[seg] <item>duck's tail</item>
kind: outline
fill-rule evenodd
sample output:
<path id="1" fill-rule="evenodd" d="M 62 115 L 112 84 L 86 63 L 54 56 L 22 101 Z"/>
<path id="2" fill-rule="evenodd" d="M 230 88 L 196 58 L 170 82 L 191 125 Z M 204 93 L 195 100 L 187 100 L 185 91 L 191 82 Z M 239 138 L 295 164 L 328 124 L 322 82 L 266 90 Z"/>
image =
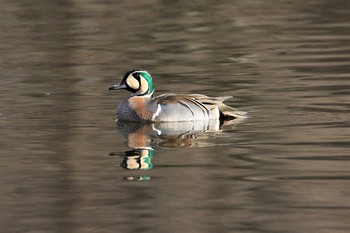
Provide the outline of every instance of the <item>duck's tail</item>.
<path id="1" fill-rule="evenodd" d="M 218 106 L 220 113 L 220 118 L 224 120 L 237 119 L 235 118 L 242 119 L 243 119 L 247 117 L 247 112 L 241 111 L 232 107 L 226 105 L 222 103 Z"/>
<path id="2" fill-rule="evenodd" d="M 220 119 L 226 120 L 230 120 L 238 118 L 239 119 L 243 119 L 247 117 L 247 112 L 241 111 L 235 108 L 229 106 L 223 103 L 224 101 L 228 99 L 233 98 L 232 96 L 223 96 L 221 97 L 217 97 L 217 101 L 218 99 L 220 101 L 220 105 L 219 103 L 218 107 L 220 114 Z"/>

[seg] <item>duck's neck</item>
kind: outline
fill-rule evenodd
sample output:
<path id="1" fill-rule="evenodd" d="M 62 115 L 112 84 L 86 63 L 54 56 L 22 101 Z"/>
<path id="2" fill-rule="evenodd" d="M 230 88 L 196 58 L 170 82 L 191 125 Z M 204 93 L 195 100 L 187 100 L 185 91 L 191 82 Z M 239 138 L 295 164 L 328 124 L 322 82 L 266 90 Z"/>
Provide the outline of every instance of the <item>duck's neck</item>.
<path id="1" fill-rule="evenodd" d="M 152 92 L 148 94 L 149 93 L 142 95 L 132 95 L 129 97 L 133 97 L 148 98 L 149 99 L 153 97 L 154 95 L 154 91 L 152 91 Z"/>

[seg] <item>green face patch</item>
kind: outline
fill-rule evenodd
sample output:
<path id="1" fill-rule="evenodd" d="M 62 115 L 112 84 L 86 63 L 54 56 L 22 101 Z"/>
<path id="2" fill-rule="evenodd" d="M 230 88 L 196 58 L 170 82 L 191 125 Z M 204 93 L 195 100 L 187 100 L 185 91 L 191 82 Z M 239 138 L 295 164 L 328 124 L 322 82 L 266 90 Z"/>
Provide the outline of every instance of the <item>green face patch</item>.
<path id="1" fill-rule="evenodd" d="M 140 75 L 146 79 L 148 83 L 149 89 L 147 94 L 151 94 L 154 90 L 154 87 L 152 79 L 150 75 L 146 72 L 140 72 Z"/>

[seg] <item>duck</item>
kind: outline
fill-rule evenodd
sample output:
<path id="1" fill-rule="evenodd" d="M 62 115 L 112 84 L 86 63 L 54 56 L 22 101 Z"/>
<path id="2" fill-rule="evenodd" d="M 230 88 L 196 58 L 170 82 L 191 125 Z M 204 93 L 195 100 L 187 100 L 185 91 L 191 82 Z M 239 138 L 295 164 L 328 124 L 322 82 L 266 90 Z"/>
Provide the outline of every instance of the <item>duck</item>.
<path id="1" fill-rule="evenodd" d="M 154 96 L 155 89 L 153 81 L 150 73 L 143 69 L 133 69 L 126 72 L 121 82 L 113 85 L 108 90 L 117 90 L 124 89 L 131 92 L 130 96 L 122 101 L 118 106 L 116 112 L 116 116 L 117 120 L 143 122 L 174 122 L 197 121 L 224 120 L 241 119 L 246 117 L 246 112 L 238 110 L 223 103 L 224 101 L 234 97 L 230 96 L 211 97 L 201 94 L 176 94 L 170 93 L 162 94 L 158 96 Z"/>

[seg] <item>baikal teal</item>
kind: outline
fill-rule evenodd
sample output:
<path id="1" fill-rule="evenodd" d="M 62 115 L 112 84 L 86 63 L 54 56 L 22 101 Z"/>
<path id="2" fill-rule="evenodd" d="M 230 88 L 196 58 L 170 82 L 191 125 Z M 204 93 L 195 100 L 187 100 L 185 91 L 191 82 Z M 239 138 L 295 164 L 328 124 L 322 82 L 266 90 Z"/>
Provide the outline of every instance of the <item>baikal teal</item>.
<path id="1" fill-rule="evenodd" d="M 151 76 L 146 70 L 140 69 L 134 69 L 127 72 L 120 83 L 110 87 L 109 90 L 125 89 L 131 92 L 131 95 L 120 103 L 117 109 L 116 115 L 118 120 L 146 122 L 169 122 L 192 121 L 205 121 L 218 120 L 222 121 L 236 119 L 242 119 L 246 117 L 246 112 L 241 111 L 226 105 L 222 102 L 233 97 L 231 96 L 211 97 L 200 94 L 172 94 L 170 93 L 164 94 L 154 97 L 154 85 Z"/>

